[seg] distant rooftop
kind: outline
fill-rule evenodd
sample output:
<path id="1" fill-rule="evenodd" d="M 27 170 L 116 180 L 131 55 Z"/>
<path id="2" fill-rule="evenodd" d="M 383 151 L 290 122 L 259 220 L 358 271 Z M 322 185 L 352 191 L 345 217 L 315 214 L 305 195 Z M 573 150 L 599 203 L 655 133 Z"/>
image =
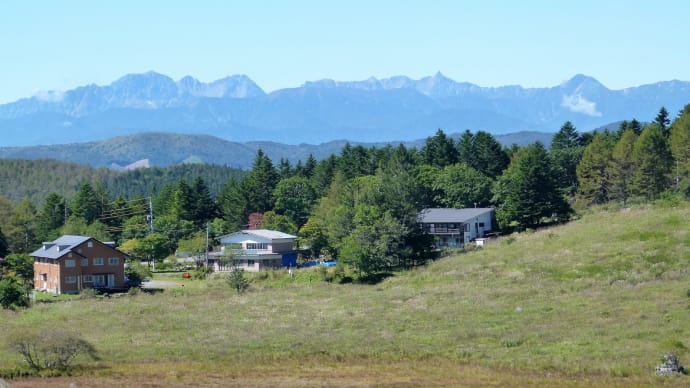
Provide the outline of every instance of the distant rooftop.
<path id="1" fill-rule="evenodd" d="M 51 242 L 44 242 L 42 248 L 39 249 L 29 254 L 34 257 L 39 257 L 53 259 L 58 259 L 77 246 L 92 238 L 90 237 L 75 235 L 64 235 L 59 238 Z"/>
<path id="2" fill-rule="evenodd" d="M 495 209 L 489 208 L 465 208 L 461 209 L 453 208 L 428 208 L 421 211 L 418 216 L 419 223 L 464 223 L 470 221 L 474 218 L 489 212 L 491 212 Z"/>

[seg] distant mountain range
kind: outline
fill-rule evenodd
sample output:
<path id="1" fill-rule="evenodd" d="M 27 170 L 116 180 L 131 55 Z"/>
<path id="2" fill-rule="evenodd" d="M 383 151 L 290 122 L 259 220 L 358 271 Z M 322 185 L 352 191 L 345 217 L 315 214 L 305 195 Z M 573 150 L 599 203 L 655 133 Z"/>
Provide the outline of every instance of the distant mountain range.
<path id="1" fill-rule="evenodd" d="M 649 122 L 663 105 L 673 115 L 690 101 L 690 81 L 668 81 L 620 90 L 610 90 L 593 78 L 579 74 L 561 85 L 547 88 L 524 88 L 520 86 L 482 87 L 469 83 L 459 83 L 440 74 L 416 80 L 403 76 L 350 82 L 327 80 L 307 82 L 303 86 L 266 93 L 247 76 L 235 75 L 206 84 L 188 76 L 176 81 L 160 73 L 129 74 L 106 86 L 90 85 L 63 92 L 46 92 L 0 106 L 0 147 L 82 143 L 147 132 L 211 135 L 234 142 L 267 141 L 290 144 L 318 144 L 346 138 L 354 142 L 410 141 L 431 136 L 440 127 L 447 133 L 484 130 L 495 135 L 524 131 L 555 132 L 568 119 L 581 131 L 587 131 L 616 121 L 634 119 Z"/>
<path id="2" fill-rule="evenodd" d="M 13 147 L 0 147 L 0 158 L 9 159 L 52 159 L 120 170 L 154 166 L 162 167 L 186 163 L 207 163 L 247 169 L 252 166 L 257 150 L 261 149 L 276 164 L 282 159 L 287 159 L 294 164 L 298 161 L 306 161 L 310 153 L 318 160 L 326 158 L 332 154 L 339 154 L 347 141 L 341 140 L 314 145 L 305 144 L 293 145 L 270 142 L 233 142 L 207 135 L 190 135 L 166 133 L 140 133 L 99 141 L 52 145 Z M 526 132 L 496 136 L 497 140 L 507 146 L 514 144 L 523 145 L 536 141 L 549 145 L 553 134 L 533 132 Z M 390 143 L 350 143 L 354 145 L 362 145 L 368 148 L 374 146 L 383 147 L 389 144 L 396 146 L 401 142 Z M 402 142 L 406 147 L 419 148 L 423 146 L 425 138 L 410 142 Z M 457 139 L 460 133 L 449 135 Z"/>

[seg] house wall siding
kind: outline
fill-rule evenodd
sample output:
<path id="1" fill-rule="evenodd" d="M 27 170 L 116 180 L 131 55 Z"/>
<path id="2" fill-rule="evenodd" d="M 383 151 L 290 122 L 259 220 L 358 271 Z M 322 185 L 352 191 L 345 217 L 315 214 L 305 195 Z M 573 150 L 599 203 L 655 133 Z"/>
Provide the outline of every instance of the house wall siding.
<path id="1" fill-rule="evenodd" d="M 90 239 L 74 248 L 59 259 L 52 259 L 34 258 L 34 289 L 57 293 L 76 293 L 85 288 L 92 288 L 94 283 L 87 283 L 83 281 L 85 275 L 104 275 L 107 283 L 108 274 L 113 276 L 113 283 L 111 287 L 115 289 L 121 289 L 125 287 L 125 274 L 124 267 L 126 256 L 121 252 L 95 240 Z M 103 258 L 103 265 L 94 265 L 94 258 Z M 66 260 L 74 260 L 75 264 L 72 268 L 66 266 Z M 109 265 L 109 258 L 117 258 L 117 264 Z M 74 282 L 70 283 L 65 282 L 68 276 L 74 276 Z M 88 265 L 82 265 L 82 259 L 88 259 Z M 44 282 L 42 273 L 46 273 Z"/>

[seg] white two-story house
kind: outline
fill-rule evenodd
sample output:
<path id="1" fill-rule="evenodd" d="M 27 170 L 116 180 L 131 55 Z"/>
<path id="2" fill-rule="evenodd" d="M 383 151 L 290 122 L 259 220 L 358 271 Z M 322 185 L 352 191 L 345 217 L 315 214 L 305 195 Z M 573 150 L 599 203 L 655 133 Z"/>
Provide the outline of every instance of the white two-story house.
<path id="1" fill-rule="evenodd" d="M 293 247 L 296 236 L 278 231 L 265 229 L 244 230 L 220 237 L 221 250 L 209 253 L 209 266 L 213 266 L 215 271 L 227 270 L 234 266 L 250 272 L 256 272 L 267 269 L 274 269 L 296 267 L 297 252 Z"/>

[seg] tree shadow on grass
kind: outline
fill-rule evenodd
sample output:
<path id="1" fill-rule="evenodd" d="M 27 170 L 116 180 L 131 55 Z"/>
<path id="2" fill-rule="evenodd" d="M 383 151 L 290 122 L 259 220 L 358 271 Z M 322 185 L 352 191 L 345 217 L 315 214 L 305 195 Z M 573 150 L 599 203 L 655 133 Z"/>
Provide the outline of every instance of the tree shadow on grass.
<path id="1" fill-rule="evenodd" d="M 154 295 L 160 293 L 164 292 L 164 289 L 162 288 L 154 288 L 142 287 L 141 290 L 141 292 L 148 294 Z"/>
<path id="2" fill-rule="evenodd" d="M 395 276 L 394 275 L 394 274 L 390 272 L 385 272 L 381 273 L 369 274 L 359 278 L 359 283 L 373 285 L 377 284 L 381 282 L 387 278 Z"/>

